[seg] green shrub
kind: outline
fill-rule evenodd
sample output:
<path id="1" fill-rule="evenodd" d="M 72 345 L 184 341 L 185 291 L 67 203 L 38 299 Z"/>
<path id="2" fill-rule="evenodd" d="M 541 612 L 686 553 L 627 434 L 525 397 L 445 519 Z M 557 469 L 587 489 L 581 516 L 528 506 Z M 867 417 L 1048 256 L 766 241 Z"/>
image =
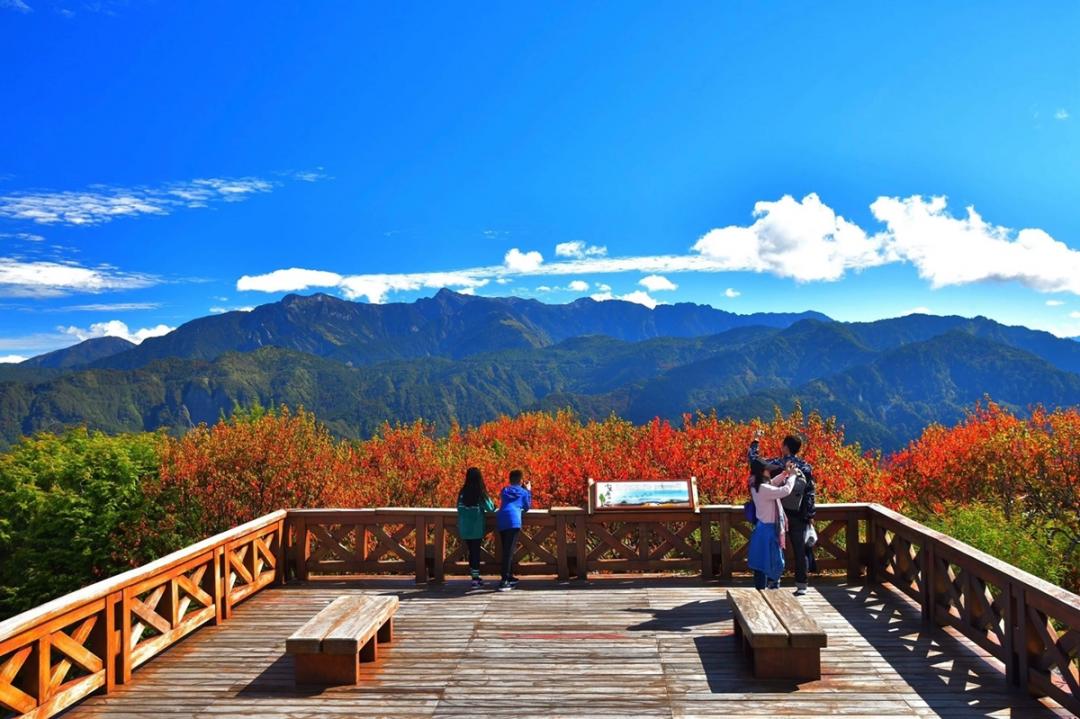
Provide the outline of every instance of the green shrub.
<path id="1" fill-rule="evenodd" d="M 1062 585 L 1072 572 L 1067 559 L 1070 555 L 1064 535 L 1053 531 L 1053 523 L 1036 516 L 1027 517 L 1015 515 L 1009 520 L 1000 508 L 982 503 L 972 503 L 963 505 L 948 503 L 941 510 L 920 520 L 929 526 L 1054 584 Z"/>
<path id="2" fill-rule="evenodd" d="M 0 618 L 10 616 L 85 585 L 124 570 L 171 548 L 174 538 L 153 536 L 139 542 L 132 528 L 147 527 L 156 510 L 148 505 L 142 490 L 143 480 L 158 473 L 160 436 L 151 434 L 109 436 L 76 428 L 61 435 L 43 434 L 25 439 L 0 456 L 0 582 Z"/>

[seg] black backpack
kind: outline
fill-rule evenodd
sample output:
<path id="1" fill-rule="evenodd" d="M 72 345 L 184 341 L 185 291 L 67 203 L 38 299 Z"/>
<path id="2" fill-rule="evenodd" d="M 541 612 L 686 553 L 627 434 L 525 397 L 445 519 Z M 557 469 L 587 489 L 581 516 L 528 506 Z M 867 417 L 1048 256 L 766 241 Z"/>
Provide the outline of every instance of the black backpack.
<path id="1" fill-rule="evenodd" d="M 796 474 L 793 491 L 787 496 L 781 499 L 781 505 L 785 510 L 795 512 L 799 510 L 801 506 L 803 498 L 807 490 L 808 482 L 802 472 Z"/>

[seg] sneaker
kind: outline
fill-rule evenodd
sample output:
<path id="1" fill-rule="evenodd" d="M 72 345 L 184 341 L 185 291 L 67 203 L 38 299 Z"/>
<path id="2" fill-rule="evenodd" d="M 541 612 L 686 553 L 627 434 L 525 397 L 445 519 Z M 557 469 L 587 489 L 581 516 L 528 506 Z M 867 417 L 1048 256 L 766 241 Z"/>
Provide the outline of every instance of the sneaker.
<path id="1" fill-rule="evenodd" d="M 471 580 L 471 585 L 473 589 L 481 588 L 483 585 L 483 580 L 479 578 L 475 578 Z"/>
<path id="2" fill-rule="evenodd" d="M 778 590 L 780 587 L 780 581 L 768 581 L 766 588 L 772 590 Z"/>
<path id="3" fill-rule="evenodd" d="M 502 592 L 507 592 L 512 590 L 512 585 L 506 581 L 502 581 L 498 587 L 497 591 Z"/>
<path id="4" fill-rule="evenodd" d="M 512 587 L 516 587 L 520 580 L 516 577 L 512 576 L 508 579 L 509 583 Z"/>
<path id="5" fill-rule="evenodd" d="M 795 596 L 804 596 L 807 592 L 807 586 L 803 585 L 798 585 L 794 593 Z"/>

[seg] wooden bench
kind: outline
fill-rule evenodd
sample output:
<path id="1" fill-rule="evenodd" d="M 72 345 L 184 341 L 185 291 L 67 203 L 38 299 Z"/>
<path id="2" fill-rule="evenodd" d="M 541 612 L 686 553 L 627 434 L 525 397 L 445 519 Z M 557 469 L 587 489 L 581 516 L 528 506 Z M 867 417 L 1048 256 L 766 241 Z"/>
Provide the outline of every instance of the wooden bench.
<path id="1" fill-rule="evenodd" d="M 359 662 L 377 660 L 379 643 L 390 643 L 393 638 L 393 617 L 400 603 L 396 596 L 347 595 L 337 598 L 286 640 L 286 653 L 294 657 L 296 684 L 354 685 L 359 682 Z"/>
<path id="2" fill-rule="evenodd" d="M 820 650 L 827 645 L 827 636 L 814 619 L 808 615 L 798 599 L 787 590 L 729 589 L 727 593 L 735 618 L 735 637 L 744 650 L 752 659 L 754 676 L 758 678 L 808 679 L 820 679 Z"/>

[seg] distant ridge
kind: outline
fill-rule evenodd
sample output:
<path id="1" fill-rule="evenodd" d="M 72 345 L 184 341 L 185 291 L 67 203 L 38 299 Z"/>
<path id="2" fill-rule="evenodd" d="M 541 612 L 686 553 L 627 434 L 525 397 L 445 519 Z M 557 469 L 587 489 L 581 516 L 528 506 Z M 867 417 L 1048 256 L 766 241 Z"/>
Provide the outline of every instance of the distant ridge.
<path id="1" fill-rule="evenodd" d="M 252 310 L 199 319 L 134 348 L 122 340 L 91 341 L 20 364 L 0 367 L 0 446 L 26 434 L 80 424 L 110 432 L 165 429 L 179 433 L 201 422 L 212 423 L 238 406 L 304 405 L 339 436 L 368 437 L 385 422 L 429 421 L 441 432 L 455 424 L 472 425 L 525 410 L 573 408 L 584 420 L 617 415 L 639 423 L 659 417 L 679 423 L 685 414 L 701 411 L 741 419 L 771 415 L 777 406 L 787 411 L 797 398 L 805 409 L 835 415 L 850 439 L 887 451 L 902 446 L 930 422 L 953 423 L 985 395 L 1021 414 L 1036 403 L 1050 407 L 1080 405 L 1080 343 L 1022 327 L 1009 327 L 982 317 L 914 315 L 863 323 L 835 322 L 818 313 L 738 315 L 691 303 L 649 309 L 629 302 L 580 300 L 563 306 L 516 298 L 479 298 L 446 291 L 409 304 L 364 305 L 322 295 L 288 297 Z M 85 364 L 86 358 L 121 349 Z"/>
<path id="2" fill-rule="evenodd" d="M 245 352 L 268 346 L 294 350 L 354 365 L 368 365 L 383 361 L 428 357 L 460 358 L 502 349 L 546 347 L 575 336 L 602 335 L 633 342 L 658 337 L 690 337 L 712 335 L 743 326 L 785 327 L 802 319 L 830 320 L 818 312 L 736 314 L 704 305 L 685 303 L 649 308 L 623 300 L 599 302 L 585 298 L 563 305 L 545 304 L 532 299 L 476 297 L 442 289 L 435 296 L 410 303 L 370 304 L 351 302 L 324 294 L 287 296 L 278 302 L 262 305 L 249 312 L 233 312 L 196 319 L 161 337 L 148 339 L 133 349 L 98 360 L 93 366 L 132 369 L 166 357 L 212 360 L 227 352 Z"/>
<path id="3" fill-rule="evenodd" d="M 33 357 L 22 362 L 20 364 L 28 367 L 55 368 L 63 369 L 81 366 L 109 357 L 136 347 L 134 343 L 119 337 L 101 337 L 89 339 L 72 346 Z"/>

